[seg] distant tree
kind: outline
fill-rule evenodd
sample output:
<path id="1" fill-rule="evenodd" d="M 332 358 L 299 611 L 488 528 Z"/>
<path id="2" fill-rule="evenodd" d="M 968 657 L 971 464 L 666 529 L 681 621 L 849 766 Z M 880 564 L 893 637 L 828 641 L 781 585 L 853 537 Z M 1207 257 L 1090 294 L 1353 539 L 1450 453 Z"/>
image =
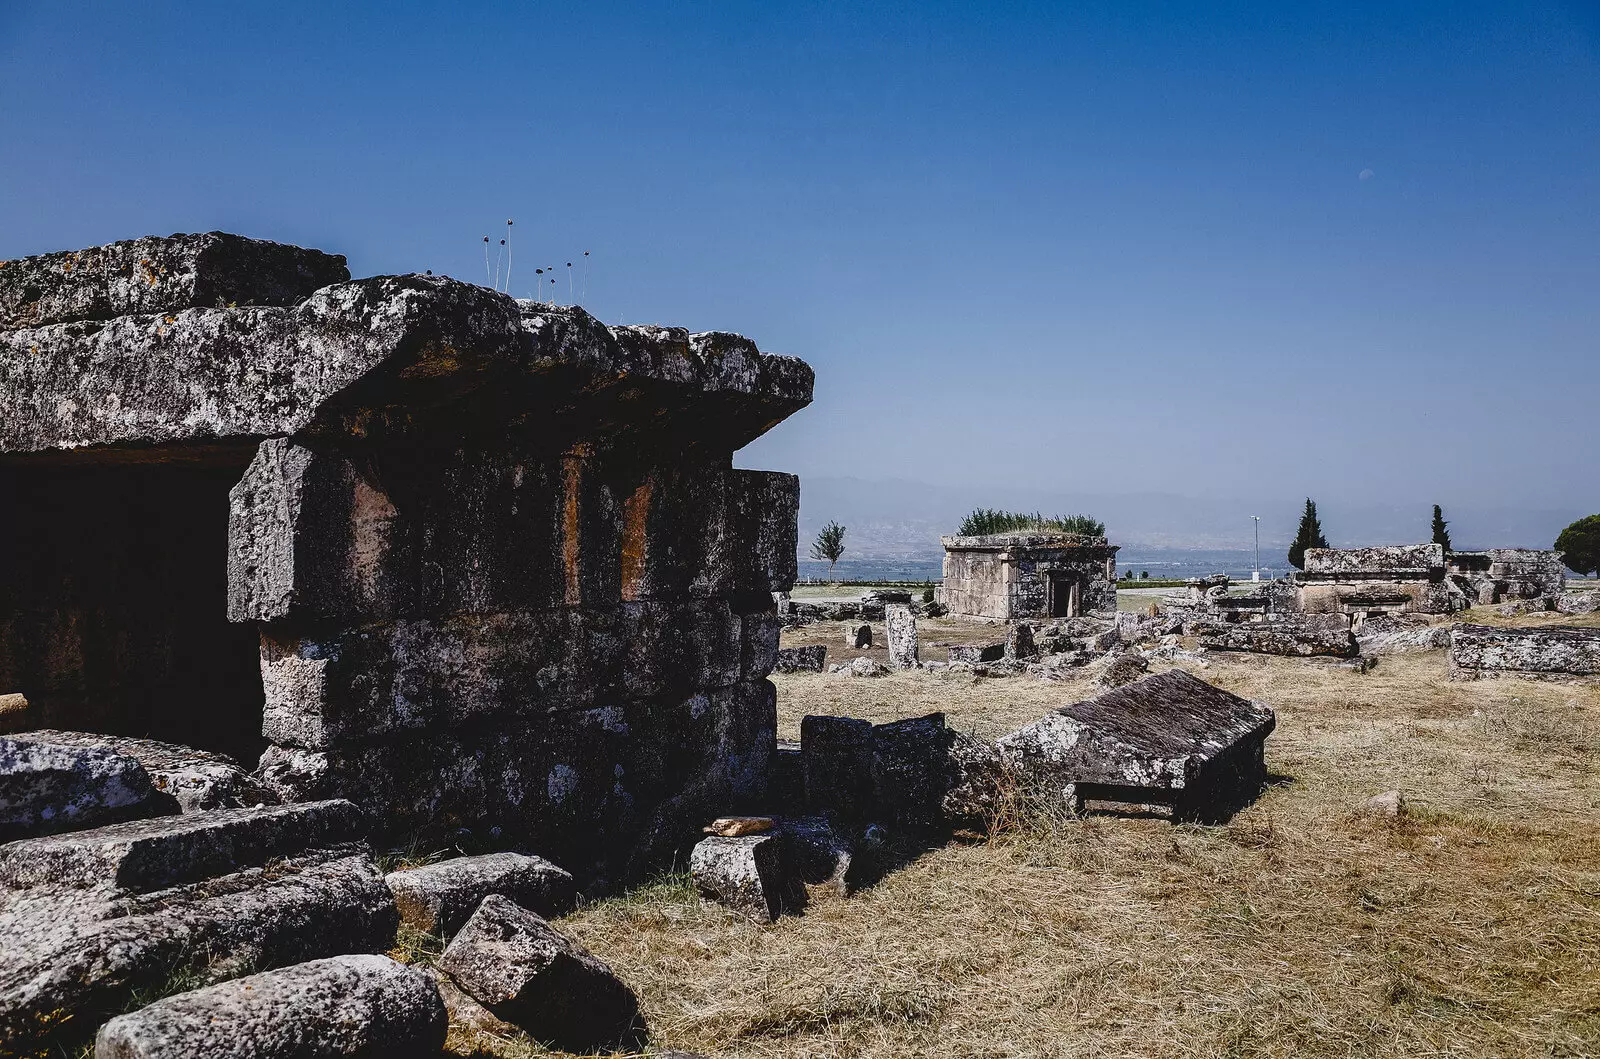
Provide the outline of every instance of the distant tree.
<path id="1" fill-rule="evenodd" d="M 1568 568 L 1582 575 L 1600 573 L 1600 513 L 1579 519 L 1563 530 L 1555 542 L 1554 548 L 1563 553 L 1563 561 Z"/>
<path id="2" fill-rule="evenodd" d="M 1047 517 L 1040 512 L 1031 513 L 978 508 L 964 519 L 957 532 L 962 536 L 978 536 L 1017 531 L 1034 530 L 1054 531 L 1091 536 L 1104 536 L 1105 523 L 1083 514 Z"/>
<path id="3" fill-rule="evenodd" d="M 1453 550 L 1450 536 L 1447 529 L 1448 523 L 1442 516 L 1442 507 L 1436 503 L 1433 507 L 1432 524 L 1432 543 L 1441 545 L 1447 554 Z"/>
<path id="4" fill-rule="evenodd" d="M 1288 552 L 1288 562 L 1297 569 L 1304 570 L 1304 557 L 1307 549 L 1330 547 L 1322 531 L 1315 502 L 1307 497 L 1296 537 Z"/>
<path id="5" fill-rule="evenodd" d="M 846 528 L 830 520 L 818 533 L 811 548 L 812 560 L 830 562 L 829 582 L 833 582 L 835 565 L 845 551 L 844 543 Z"/>
<path id="6" fill-rule="evenodd" d="M 1149 579 L 1149 571 L 1145 570 L 1146 571 L 1141 571 L 1140 576 L 1141 579 Z"/>

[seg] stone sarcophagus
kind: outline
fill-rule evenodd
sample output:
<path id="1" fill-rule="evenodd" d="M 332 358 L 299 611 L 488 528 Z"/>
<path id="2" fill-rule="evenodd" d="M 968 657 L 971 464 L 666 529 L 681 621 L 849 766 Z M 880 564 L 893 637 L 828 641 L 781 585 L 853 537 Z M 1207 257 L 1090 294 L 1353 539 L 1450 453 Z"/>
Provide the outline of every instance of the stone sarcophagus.
<path id="1" fill-rule="evenodd" d="M 1027 618 L 1072 617 L 1116 610 L 1116 546 L 1109 545 L 1105 537 L 1052 532 L 1016 532 L 977 536 L 949 536 L 941 538 L 944 554 L 940 602 L 955 615 L 1009 620 Z"/>
<path id="2" fill-rule="evenodd" d="M 1349 615 L 1356 621 L 1371 615 L 1398 613 L 1450 613 L 1466 605 L 1463 595 L 1447 580 L 1444 549 L 1436 544 L 1346 549 L 1307 549 L 1304 570 L 1293 575 L 1298 588 L 1298 609 L 1308 614 L 1336 613 Z"/>
<path id="3" fill-rule="evenodd" d="M 148 736 L 261 759 L 261 778 L 288 799 L 347 797 L 368 809 L 390 837 L 463 828 L 541 852 L 590 877 L 625 877 L 711 815 L 759 797 L 774 744 L 775 593 L 795 578 L 797 478 L 732 468 L 732 453 L 810 401 L 813 373 L 799 359 L 765 354 L 741 336 L 661 327 L 606 327 L 578 308 L 523 301 L 444 277 L 409 275 L 350 281 L 341 257 L 214 233 L 145 240 L 0 264 L 0 692 L 24 692 L 46 726 Z"/>

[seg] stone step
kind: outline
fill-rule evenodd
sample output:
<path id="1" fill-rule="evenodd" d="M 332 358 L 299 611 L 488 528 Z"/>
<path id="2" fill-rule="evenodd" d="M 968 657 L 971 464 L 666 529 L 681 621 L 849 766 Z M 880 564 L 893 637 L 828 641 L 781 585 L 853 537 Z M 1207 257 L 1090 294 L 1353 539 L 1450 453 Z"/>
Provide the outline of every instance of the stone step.
<path id="1" fill-rule="evenodd" d="M 330 800 L 251 809 L 219 810 L 133 821 L 77 832 L 20 840 L 0 846 L 0 888 L 17 889 L 46 885 L 74 888 L 109 887 L 134 891 L 154 890 L 214 877 L 308 850 L 361 841 L 364 823 L 359 809 L 346 800 Z"/>

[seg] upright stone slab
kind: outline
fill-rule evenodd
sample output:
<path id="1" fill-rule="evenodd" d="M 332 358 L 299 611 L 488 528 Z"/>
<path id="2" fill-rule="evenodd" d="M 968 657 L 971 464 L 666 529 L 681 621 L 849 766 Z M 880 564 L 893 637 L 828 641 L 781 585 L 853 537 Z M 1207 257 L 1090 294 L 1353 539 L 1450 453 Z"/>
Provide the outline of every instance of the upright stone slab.
<path id="1" fill-rule="evenodd" d="M 1004 653 L 1006 658 L 1023 659 L 1034 657 L 1038 654 L 1032 625 L 1027 622 L 1016 622 L 1008 627 Z"/>
<path id="2" fill-rule="evenodd" d="M 918 667 L 919 657 L 916 619 L 909 606 L 902 604 L 891 604 L 886 607 L 886 636 L 890 666 L 901 669 L 913 669 Z"/>
<path id="3" fill-rule="evenodd" d="M 319 960 L 258 974 L 172 996 L 106 1022 L 96 1038 L 95 1059 L 285 1059 L 386 1056 L 428 1059 L 441 1054 L 448 1028 L 446 1010 L 434 981 L 424 972 L 379 955 L 348 955 Z"/>
<path id="4" fill-rule="evenodd" d="M 858 817 L 870 811 L 872 791 L 873 728 L 869 721 L 852 718 L 813 715 L 802 718 L 801 749 L 807 805 L 816 812 L 834 812 L 846 817 Z"/>

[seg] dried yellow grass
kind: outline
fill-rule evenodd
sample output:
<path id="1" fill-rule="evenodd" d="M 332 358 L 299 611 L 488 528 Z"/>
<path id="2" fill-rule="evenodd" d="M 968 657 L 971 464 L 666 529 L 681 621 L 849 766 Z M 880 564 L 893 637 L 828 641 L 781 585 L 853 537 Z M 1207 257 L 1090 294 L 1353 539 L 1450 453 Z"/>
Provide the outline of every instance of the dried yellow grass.
<path id="1" fill-rule="evenodd" d="M 805 915 L 758 927 L 699 900 L 681 878 L 587 907 L 561 924 L 639 990 L 656 1046 L 742 1057 L 1584 1056 L 1600 1052 L 1600 688 L 1514 681 L 1448 682 L 1442 652 L 1387 658 L 1369 675 L 1281 658 L 1221 658 L 1198 676 L 1278 708 L 1279 725 L 1266 750 L 1275 785 L 1225 827 L 1195 827 L 1137 818 L 1042 819 L 989 840 L 933 849 L 849 900 L 818 895 Z M 795 674 L 778 677 L 781 729 L 793 737 L 805 712 L 848 714 L 880 721 L 941 709 L 955 726 L 994 736 L 1092 690 L 1082 684 L 905 673 L 873 680 Z M 1391 787 L 1403 790 L 1411 808 L 1395 821 L 1361 814 L 1363 800 Z M 496 1055 L 543 1054 L 524 1042 L 498 1042 Z"/>

